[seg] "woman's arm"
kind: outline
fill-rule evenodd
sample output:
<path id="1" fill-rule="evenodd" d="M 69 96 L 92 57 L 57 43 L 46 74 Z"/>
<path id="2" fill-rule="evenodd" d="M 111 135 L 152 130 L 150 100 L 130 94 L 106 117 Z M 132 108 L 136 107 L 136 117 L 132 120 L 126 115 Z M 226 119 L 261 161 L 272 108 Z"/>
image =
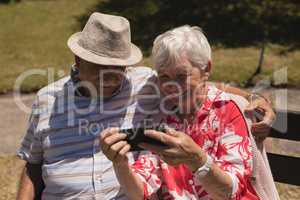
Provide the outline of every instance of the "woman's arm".
<path id="1" fill-rule="evenodd" d="M 248 185 L 249 178 L 252 172 L 252 160 L 251 143 L 249 137 L 247 128 L 243 117 L 234 103 L 230 102 L 230 103 L 225 104 L 226 108 L 220 110 L 219 118 L 223 120 L 219 127 L 221 136 L 218 144 L 218 148 L 214 162 L 211 166 L 209 172 L 204 176 L 199 178 L 195 173 L 195 178 L 200 181 L 206 192 L 208 192 L 212 199 L 224 200 L 225 199 L 233 199 L 236 197 L 242 197 L 249 194 Z M 169 146 L 169 148 L 159 148 L 156 146 L 148 144 L 143 144 L 141 147 L 156 153 L 167 163 L 174 166 L 181 164 L 185 164 L 194 172 L 203 166 L 204 166 L 207 160 L 207 154 L 193 140 L 193 139 L 184 133 L 170 129 L 167 129 L 167 133 L 163 133 L 156 131 L 145 131 L 146 135 L 161 141 Z"/>
<path id="2" fill-rule="evenodd" d="M 164 133 L 152 130 L 150 131 L 145 131 L 146 135 L 161 141 L 169 146 L 169 148 L 160 148 L 154 145 L 146 144 L 140 145 L 141 147 L 153 152 L 159 154 L 161 159 L 165 161 L 168 165 L 176 166 L 180 164 L 186 164 L 191 171 L 195 171 L 206 163 L 207 157 L 206 153 L 193 141 L 193 139 L 184 133 L 171 129 L 167 129 L 167 133 Z M 206 177 L 200 180 L 206 192 L 208 192 L 212 199 L 220 200 L 224 200 L 229 198 L 232 194 L 233 183 L 230 175 L 223 170 L 216 164 L 212 164 L 212 165 Z"/>
<path id="3" fill-rule="evenodd" d="M 197 171 L 197 170 L 208 162 L 208 157 L 207 155 L 206 155 L 199 156 L 198 160 L 206 160 L 201 162 L 203 163 L 201 164 L 197 164 L 197 162 L 192 163 L 188 165 L 191 171 L 195 172 L 194 175 L 194 179 L 196 179 L 201 182 L 201 184 L 205 190 L 210 196 L 212 199 L 219 200 L 224 200 L 231 199 L 233 188 L 233 183 L 232 179 L 228 173 L 227 173 L 223 170 L 216 164 L 212 161 L 211 165 L 209 167 L 209 171 L 200 177 L 198 176 Z"/>
<path id="4" fill-rule="evenodd" d="M 223 171 L 227 173 L 230 177 L 232 182 L 232 192 L 231 199 L 239 199 L 246 196 L 252 196 L 254 200 L 257 198 L 252 190 L 250 183 L 250 178 L 252 173 L 253 157 L 252 150 L 252 146 L 247 126 L 244 118 L 241 112 L 234 102 L 231 101 L 225 105 L 225 109 L 222 110 L 218 115 L 220 119 L 222 119 L 220 126 L 221 127 L 221 134 L 218 145 L 218 149 L 215 156 L 214 160 L 216 165 Z"/>
<path id="5" fill-rule="evenodd" d="M 247 126 L 244 118 L 241 112 L 234 102 L 231 101 L 223 105 L 216 114 L 220 120 L 219 129 L 220 137 L 218 141 L 218 146 L 211 169 L 204 177 L 198 177 L 198 179 L 202 184 L 206 191 L 215 199 L 240 199 L 246 196 L 252 199 L 258 199 L 255 194 L 250 185 L 250 179 L 252 172 L 253 157 L 252 152 L 252 147 Z M 191 169 L 196 170 L 198 166 Z M 197 179 L 197 172 L 195 175 Z"/>

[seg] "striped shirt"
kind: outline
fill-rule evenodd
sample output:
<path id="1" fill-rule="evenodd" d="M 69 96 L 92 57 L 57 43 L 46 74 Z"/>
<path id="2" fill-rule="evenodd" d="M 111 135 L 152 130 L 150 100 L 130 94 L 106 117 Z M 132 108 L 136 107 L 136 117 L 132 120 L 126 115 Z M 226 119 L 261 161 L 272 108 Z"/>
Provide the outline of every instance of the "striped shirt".
<path id="1" fill-rule="evenodd" d="M 112 162 L 108 160 L 102 152 L 99 145 L 99 135 L 105 128 L 115 126 L 113 127 L 129 128 L 136 126 L 145 120 L 158 119 L 155 115 L 158 114 L 159 96 L 154 93 L 153 85 L 149 84 L 156 80 L 156 74 L 152 69 L 145 67 L 137 67 L 133 68 L 128 68 L 125 79 L 119 92 L 109 99 L 99 99 L 93 100 L 90 98 L 74 95 L 75 85 L 70 77 L 66 77 L 51 84 L 40 90 L 34 103 L 32 109 L 32 113 L 30 117 L 28 129 L 18 152 L 18 156 L 30 163 L 35 164 L 42 164 L 42 176 L 45 184 L 45 188 L 42 194 L 42 199 L 65 199 L 126 199 L 126 198 L 120 187 L 113 169 Z M 129 156 L 133 162 L 133 153 Z M 145 95 L 153 94 L 151 97 Z"/>

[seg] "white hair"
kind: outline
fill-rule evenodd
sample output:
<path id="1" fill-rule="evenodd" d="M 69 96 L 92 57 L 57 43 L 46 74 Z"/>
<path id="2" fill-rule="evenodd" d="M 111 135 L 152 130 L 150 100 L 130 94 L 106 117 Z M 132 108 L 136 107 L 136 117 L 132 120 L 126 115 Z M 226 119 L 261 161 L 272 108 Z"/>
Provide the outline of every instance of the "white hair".
<path id="1" fill-rule="evenodd" d="M 177 63 L 185 56 L 192 65 L 198 67 L 203 70 L 205 70 L 207 66 L 209 61 L 211 61 L 211 49 L 210 45 L 201 28 L 196 26 L 192 27 L 188 25 L 184 25 L 173 29 L 166 32 L 156 37 L 153 44 L 152 54 L 154 65 L 156 69 L 167 66 L 171 66 Z"/>

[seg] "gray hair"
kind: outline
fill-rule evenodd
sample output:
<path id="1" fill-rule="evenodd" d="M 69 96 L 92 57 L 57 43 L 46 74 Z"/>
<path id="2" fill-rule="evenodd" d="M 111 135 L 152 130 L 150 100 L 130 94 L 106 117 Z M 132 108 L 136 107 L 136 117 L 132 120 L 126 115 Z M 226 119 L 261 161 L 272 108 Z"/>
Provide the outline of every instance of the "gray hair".
<path id="1" fill-rule="evenodd" d="M 188 25 L 184 25 L 173 29 L 166 32 L 156 37 L 153 44 L 152 55 L 153 62 L 156 69 L 167 66 L 171 66 L 177 63 L 182 57 L 186 57 L 192 65 L 198 67 L 203 70 L 205 70 L 207 66 L 209 61 L 211 61 L 211 49 L 210 45 L 201 28 L 196 26 L 192 27 Z"/>

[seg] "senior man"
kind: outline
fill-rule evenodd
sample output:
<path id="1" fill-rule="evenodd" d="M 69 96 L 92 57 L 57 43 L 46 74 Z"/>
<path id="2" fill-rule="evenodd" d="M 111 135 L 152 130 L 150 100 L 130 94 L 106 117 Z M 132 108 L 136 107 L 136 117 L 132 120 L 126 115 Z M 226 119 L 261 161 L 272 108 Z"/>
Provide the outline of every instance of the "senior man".
<path id="1" fill-rule="evenodd" d="M 93 13 L 90 17 L 82 32 L 76 33 L 69 38 L 68 46 L 75 55 L 75 63 L 71 69 L 71 76 L 63 78 L 41 89 L 38 93 L 32 111 L 27 132 L 18 153 L 19 157 L 26 161 L 18 195 L 18 200 L 47 199 L 127 199 L 118 182 L 111 162 L 105 156 L 101 150 L 99 143 L 99 136 L 102 131 L 109 127 L 131 128 L 150 119 L 158 119 L 159 95 L 154 95 L 156 74 L 151 68 L 143 67 L 127 67 L 138 63 L 142 58 L 142 52 L 130 41 L 130 26 L 128 21 L 123 17 L 108 15 L 100 13 Z M 274 114 L 270 105 L 263 98 L 258 97 L 253 103 L 249 110 L 259 109 L 264 111 L 265 115 L 264 119 L 256 125 L 258 132 L 268 127 L 274 118 Z M 235 88 L 229 87 L 225 90 L 247 97 L 254 97 L 248 93 Z M 134 159 L 134 154 L 129 154 L 130 159 Z M 150 98 L 143 98 L 146 96 L 150 94 Z"/>

